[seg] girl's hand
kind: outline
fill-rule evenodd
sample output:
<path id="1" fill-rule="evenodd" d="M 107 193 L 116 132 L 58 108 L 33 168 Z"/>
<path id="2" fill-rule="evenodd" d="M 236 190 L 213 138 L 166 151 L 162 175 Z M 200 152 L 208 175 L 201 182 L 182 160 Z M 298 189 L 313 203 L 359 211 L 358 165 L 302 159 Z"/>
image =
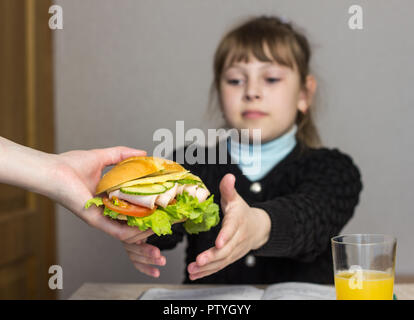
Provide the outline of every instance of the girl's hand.
<path id="1" fill-rule="evenodd" d="M 156 278 L 160 276 L 160 270 L 150 265 L 157 265 L 162 266 L 166 264 L 166 257 L 162 256 L 160 250 L 156 247 L 152 245 L 146 243 L 147 238 L 136 241 L 135 243 L 131 243 L 123 242 L 125 248 L 130 259 L 134 265 L 136 269 L 147 275 Z"/>
<path id="2" fill-rule="evenodd" d="M 160 270 L 150 265 L 164 266 L 166 263 L 166 257 L 161 255 L 160 249 L 155 246 L 146 243 L 148 237 L 155 233 L 150 229 L 138 235 L 135 239 L 131 238 L 126 241 L 123 241 L 124 246 L 130 259 L 134 265 L 136 269 L 149 276 L 157 278 L 160 276 Z M 183 221 L 177 221 L 172 224 L 180 223 Z"/>
<path id="3" fill-rule="evenodd" d="M 193 280 L 213 274 L 246 255 L 249 251 L 257 249 L 264 245 L 267 241 L 270 233 L 271 222 L 267 213 L 262 209 L 250 207 L 237 192 L 234 187 L 235 181 L 235 177 L 231 174 L 226 174 L 220 182 L 221 206 L 224 216 L 221 229 L 215 241 L 215 246 L 203 252 L 197 256 L 196 261 L 189 264 L 187 269 L 190 274 L 190 279 Z"/>

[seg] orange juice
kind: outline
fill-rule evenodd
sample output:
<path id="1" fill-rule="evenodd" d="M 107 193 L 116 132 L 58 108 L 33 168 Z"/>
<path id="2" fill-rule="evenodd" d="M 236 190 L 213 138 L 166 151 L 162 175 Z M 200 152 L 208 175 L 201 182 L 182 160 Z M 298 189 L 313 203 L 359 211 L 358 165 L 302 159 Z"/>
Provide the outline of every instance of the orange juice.
<path id="1" fill-rule="evenodd" d="M 345 271 L 340 272 L 335 275 L 335 284 L 337 300 L 392 300 L 393 296 L 394 275 L 385 272 L 369 270 L 360 270 L 355 272 Z"/>

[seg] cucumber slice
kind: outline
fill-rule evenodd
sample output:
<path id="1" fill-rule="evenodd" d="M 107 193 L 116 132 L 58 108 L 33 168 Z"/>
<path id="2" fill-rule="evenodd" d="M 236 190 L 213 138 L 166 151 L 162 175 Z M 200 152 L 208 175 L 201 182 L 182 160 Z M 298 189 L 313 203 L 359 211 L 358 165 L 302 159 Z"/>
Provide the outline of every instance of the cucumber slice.
<path id="1" fill-rule="evenodd" d="M 167 189 L 166 187 L 161 184 L 145 184 L 141 185 L 137 185 L 128 187 L 120 188 L 121 193 L 136 195 L 151 195 L 164 193 Z"/>
<path id="2" fill-rule="evenodd" d="M 175 183 L 174 181 L 168 181 L 161 184 L 165 187 L 166 187 L 167 191 L 168 190 L 174 187 Z"/>
<path id="3" fill-rule="evenodd" d="M 191 179 L 181 179 L 176 181 L 174 181 L 180 184 L 201 184 L 202 182 L 197 180 Z"/>

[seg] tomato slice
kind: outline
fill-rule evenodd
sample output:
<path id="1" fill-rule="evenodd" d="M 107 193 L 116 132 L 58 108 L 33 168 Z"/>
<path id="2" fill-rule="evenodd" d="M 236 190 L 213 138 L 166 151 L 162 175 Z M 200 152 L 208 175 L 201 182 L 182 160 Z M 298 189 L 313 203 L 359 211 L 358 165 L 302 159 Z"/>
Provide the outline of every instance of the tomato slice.
<path id="1" fill-rule="evenodd" d="M 108 199 L 110 198 L 104 197 L 103 200 L 104 205 L 109 208 L 109 209 L 124 215 L 138 217 L 143 217 L 151 215 L 156 209 L 158 207 L 156 206 L 152 209 L 132 204 L 128 202 L 122 200 L 115 197 L 118 202 L 118 206 L 114 205 L 111 200 Z"/>

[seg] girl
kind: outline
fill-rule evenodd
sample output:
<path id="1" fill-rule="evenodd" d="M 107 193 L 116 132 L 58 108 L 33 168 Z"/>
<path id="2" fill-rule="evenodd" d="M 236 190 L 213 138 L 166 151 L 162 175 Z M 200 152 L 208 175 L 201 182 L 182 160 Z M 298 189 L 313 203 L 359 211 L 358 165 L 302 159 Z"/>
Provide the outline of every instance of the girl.
<path id="1" fill-rule="evenodd" d="M 228 139 L 227 164 L 183 164 L 186 168 L 201 178 L 221 206 L 221 220 L 219 225 L 209 231 L 195 235 L 188 235 L 186 283 L 266 284 L 287 281 L 298 281 L 318 283 L 333 283 L 333 271 L 330 238 L 338 234 L 351 217 L 358 202 L 362 186 L 359 172 L 350 157 L 335 149 L 322 148 L 311 114 L 313 97 L 316 89 L 316 79 L 308 72 L 311 52 L 306 38 L 289 24 L 275 17 L 258 17 L 245 22 L 224 36 L 216 51 L 214 59 L 214 82 L 212 88 L 217 97 L 227 128 L 244 129 L 261 129 L 261 170 L 259 174 L 245 174 L 244 155 L 252 146 Z M 155 277 L 159 276 L 159 270 L 149 264 L 164 265 L 166 261 L 158 249 L 172 249 L 186 234 L 181 224 L 173 226 L 172 236 L 150 237 L 146 242 L 139 242 L 135 245 L 125 245 L 130 257 L 139 270 Z M 213 149 L 205 148 L 206 160 Z M 236 158 L 239 164 L 230 163 Z M 242 152 L 235 152 L 239 147 Z"/>

